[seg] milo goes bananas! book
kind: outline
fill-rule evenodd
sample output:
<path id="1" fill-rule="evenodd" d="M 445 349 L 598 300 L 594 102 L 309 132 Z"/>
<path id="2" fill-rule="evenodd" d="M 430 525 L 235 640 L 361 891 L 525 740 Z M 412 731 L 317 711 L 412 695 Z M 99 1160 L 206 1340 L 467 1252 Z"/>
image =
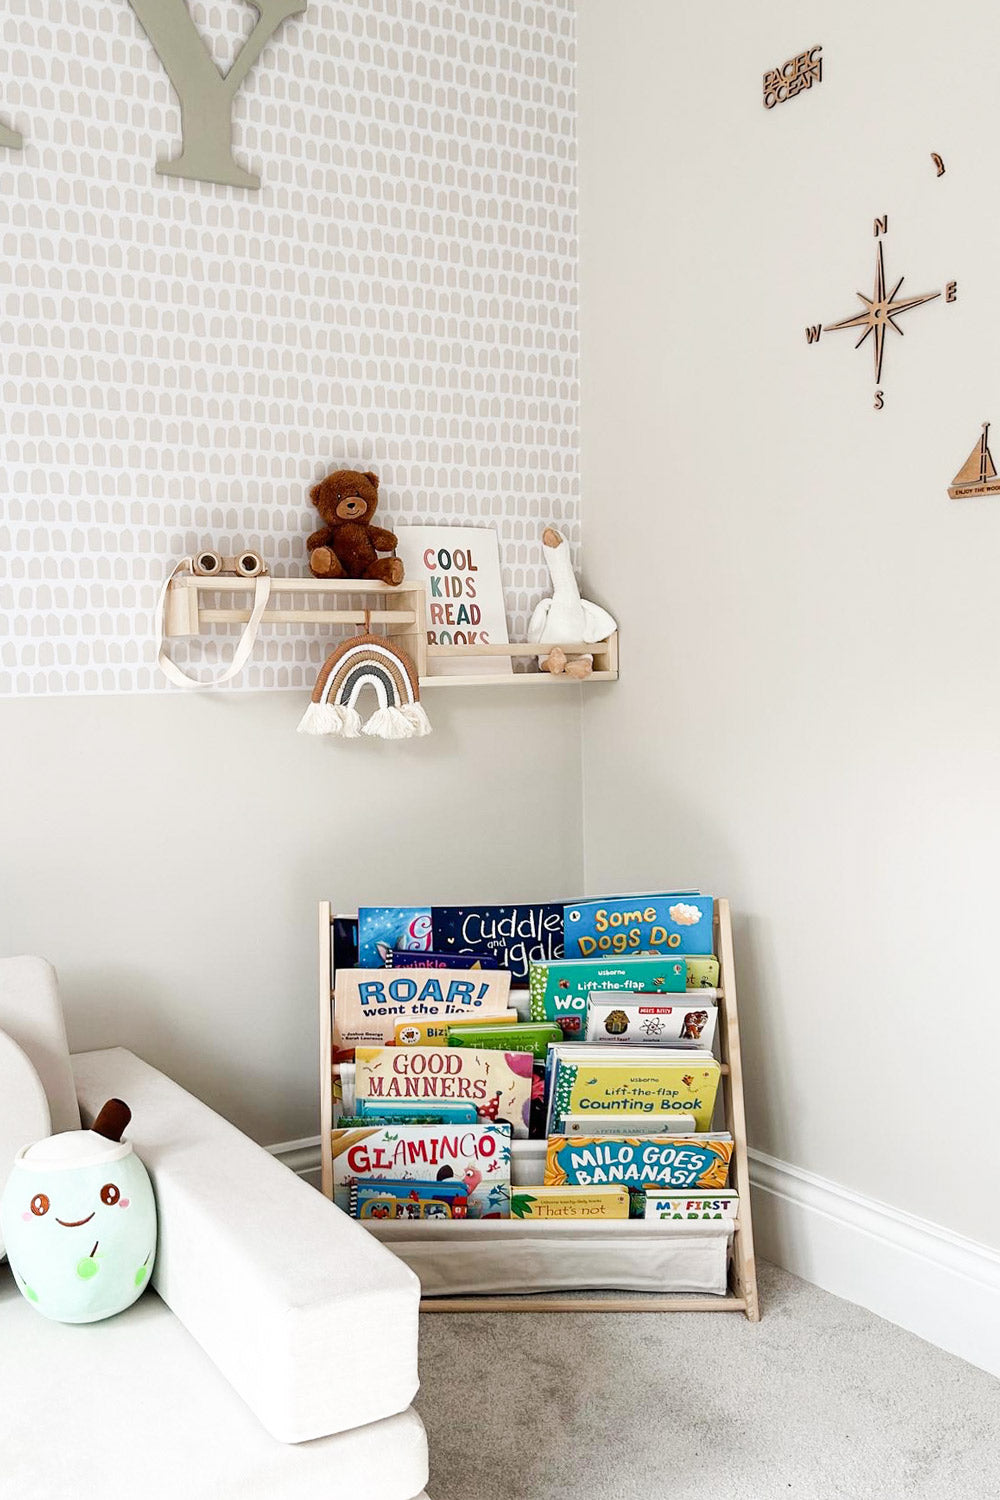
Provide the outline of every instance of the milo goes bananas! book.
<path id="1" fill-rule="evenodd" d="M 597 1113 L 621 1115 L 625 1130 L 628 1116 L 666 1112 L 678 1109 L 691 1110 L 697 1131 L 710 1130 L 721 1069 L 718 1061 L 708 1052 L 691 1050 L 680 1056 L 665 1049 L 561 1044 L 549 1048 L 550 1068 L 547 1134 L 561 1134 L 566 1116 Z"/>
<path id="2" fill-rule="evenodd" d="M 716 1190 L 725 1189 L 733 1148 L 732 1136 L 723 1134 L 635 1138 L 621 1137 L 549 1137 L 544 1179 L 546 1185 L 554 1187 L 620 1185 L 634 1189 L 656 1187 L 663 1189 Z"/>

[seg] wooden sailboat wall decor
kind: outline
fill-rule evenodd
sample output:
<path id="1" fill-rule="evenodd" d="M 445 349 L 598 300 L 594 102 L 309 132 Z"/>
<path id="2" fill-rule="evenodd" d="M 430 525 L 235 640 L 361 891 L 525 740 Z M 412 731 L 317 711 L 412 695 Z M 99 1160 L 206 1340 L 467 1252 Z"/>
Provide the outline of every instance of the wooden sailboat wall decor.
<path id="1" fill-rule="evenodd" d="M 981 437 L 948 488 L 948 494 L 952 499 L 995 494 L 1000 494 L 1000 481 L 988 445 L 989 422 L 983 422 Z"/>

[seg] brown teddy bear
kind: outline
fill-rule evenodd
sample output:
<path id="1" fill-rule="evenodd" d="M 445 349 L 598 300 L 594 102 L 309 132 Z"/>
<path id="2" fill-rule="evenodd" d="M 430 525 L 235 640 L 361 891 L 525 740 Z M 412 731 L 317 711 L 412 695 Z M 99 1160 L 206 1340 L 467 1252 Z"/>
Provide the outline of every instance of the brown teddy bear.
<path id="1" fill-rule="evenodd" d="M 310 495 L 325 523 L 324 527 L 310 536 L 307 543 L 311 572 L 318 578 L 349 578 L 379 580 L 391 585 L 401 584 L 404 574 L 403 562 L 396 557 L 378 558 L 378 552 L 394 551 L 398 539 L 393 532 L 370 524 L 377 505 L 378 477 L 373 473 L 339 470 L 327 476 L 310 490 Z"/>

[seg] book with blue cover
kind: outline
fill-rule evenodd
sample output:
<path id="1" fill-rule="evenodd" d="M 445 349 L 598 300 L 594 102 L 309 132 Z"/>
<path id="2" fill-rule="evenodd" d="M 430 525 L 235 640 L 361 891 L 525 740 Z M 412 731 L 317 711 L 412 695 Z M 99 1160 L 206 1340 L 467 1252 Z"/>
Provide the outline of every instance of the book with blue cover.
<path id="1" fill-rule="evenodd" d="M 449 1181 L 409 1181 L 357 1184 L 351 1188 L 349 1208 L 352 1215 L 362 1220 L 394 1220 L 466 1218 L 468 1214 L 468 1191 L 464 1183 Z"/>
<path id="2" fill-rule="evenodd" d="M 613 956 L 653 952 L 680 954 L 711 954 L 713 950 L 713 898 L 699 893 L 683 892 L 600 898 L 567 905 L 564 909 L 565 952 L 567 958 Z"/>
<path id="3" fill-rule="evenodd" d="M 563 903 L 517 903 L 497 906 L 468 904 L 458 907 L 361 907 L 358 919 L 358 962 L 360 967 L 379 967 L 399 963 L 398 950 L 429 951 L 447 956 L 493 960 L 496 966 L 510 971 L 513 984 L 527 984 L 530 963 L 563 956 Z"/>
<path id="4" fill-rule="evenodd" d="M 620 1185 L 636 1189 L 640 1188 L 720 1190 L 726 1187 L 733 1150 L 733 1136 L 724 1132 L 704 1135 L 653 1137 L 550 1137 L 548 1141 L 544 1181 L 549 1186 L 579 1185 L 583 1186 Z"/>

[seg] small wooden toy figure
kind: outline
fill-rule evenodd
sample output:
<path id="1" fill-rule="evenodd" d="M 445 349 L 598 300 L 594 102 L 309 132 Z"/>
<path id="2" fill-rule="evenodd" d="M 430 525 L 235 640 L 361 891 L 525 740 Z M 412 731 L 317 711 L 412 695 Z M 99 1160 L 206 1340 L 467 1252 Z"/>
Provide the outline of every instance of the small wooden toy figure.
<path id="1" fill-rule="evenodd" d="M 5 1246 L 18 1288 L 39 1312 L 54 1320 L 69 1323 L 85 1323 L 107 1318 L 129 1307 L 148 1286 L 156 1250 L 156 1208 L 147 1170 L 121 1135 L 132 1115 L 121 1100 L 108 1100 L 89 1129 L 59 1133 L 20 1150 L 0 1203 Z"/>

